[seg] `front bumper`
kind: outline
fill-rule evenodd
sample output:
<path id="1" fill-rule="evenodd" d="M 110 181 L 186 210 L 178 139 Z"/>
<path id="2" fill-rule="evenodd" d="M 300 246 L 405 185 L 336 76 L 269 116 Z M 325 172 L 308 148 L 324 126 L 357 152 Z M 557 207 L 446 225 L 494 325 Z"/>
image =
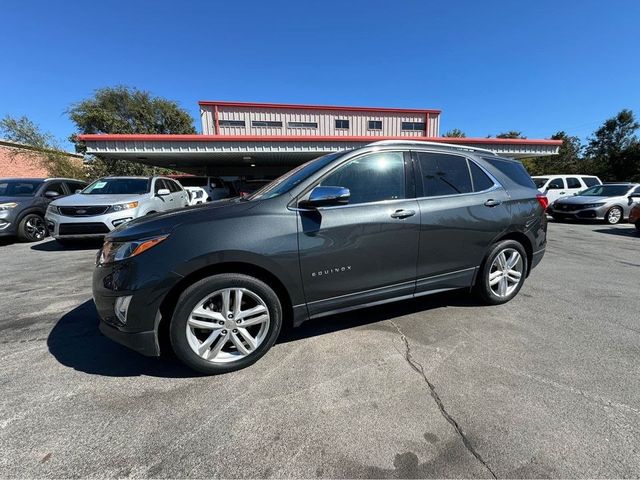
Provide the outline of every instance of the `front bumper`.
<path id="1" fill-rule="evenodd" d="M 566 210 L 557 206 L 552 204 L 548 209 L 547 212 L 555 218 L 562 219 L 604 220 L 608 207 L 604 206 L 592 208 L 584 208 L 573 210 Z"/>
<path id="2" fill-rule="evenodd" d="M 16 232 L 15 213 L 11 210 L 0 210 L 0 236 L 12 236 L 16 235 L 17 231 Z"/>
<path id="3" fill-rule="evenodd" d="M 45 216 L 45 221 L 50 234 L 56 239 L 60 238 L 79 239 L 102 238 L 122 223 L 138 217 L 138 208 L 133 209 L 91 216 L 67 216 L 48 210 Z"/>

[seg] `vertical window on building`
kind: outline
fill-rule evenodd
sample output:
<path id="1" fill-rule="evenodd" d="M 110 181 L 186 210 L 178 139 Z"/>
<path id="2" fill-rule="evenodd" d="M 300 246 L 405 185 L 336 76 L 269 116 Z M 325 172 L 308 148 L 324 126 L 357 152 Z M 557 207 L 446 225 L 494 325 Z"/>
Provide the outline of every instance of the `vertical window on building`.
<path id="1" fill-rule="evenodd" d="M 382 130 L 382 121 L 378 120 L 369 120 L 368 123 L 368 129 L 371 130 Z"/>
<path id="2" fill-rule="evenodd" d="M 338 129 L 348 129 L 349 127 L 349 120 L 340 119 L 336 119 L 335 122 L 335 128 Z"/>
<path id="3" fill-rule="evenodd" d="M 401 125 L 402 130 L 409 131 L 423 131 L 425 128 L 425 123 L 423 122 L 402 122 L 402 127 Z"/>

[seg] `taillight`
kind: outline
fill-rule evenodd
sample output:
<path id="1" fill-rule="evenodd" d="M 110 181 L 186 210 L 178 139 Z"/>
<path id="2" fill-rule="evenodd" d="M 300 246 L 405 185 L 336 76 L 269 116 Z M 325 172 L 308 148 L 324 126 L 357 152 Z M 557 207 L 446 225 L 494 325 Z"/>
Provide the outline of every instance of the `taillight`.
<path id="1" fill-rule="evenodd" d="M 546 196 L 542 194 L 537 194 L 536 197 L 538 201 L 542 207 L 544 211 L 546 211 L 549 205 L 549 202 Z"/>

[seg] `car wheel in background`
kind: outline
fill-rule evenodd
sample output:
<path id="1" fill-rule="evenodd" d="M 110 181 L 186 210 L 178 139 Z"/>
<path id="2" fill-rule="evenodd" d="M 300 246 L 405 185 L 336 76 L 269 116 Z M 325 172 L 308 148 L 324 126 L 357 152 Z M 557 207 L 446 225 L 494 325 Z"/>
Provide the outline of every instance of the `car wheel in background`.
<path id="1" fill-rule="evenodd" d="M 271 288 L 263 282 L 253 277 L 241 274 L 219 274 L 199 281 L 185 290 L 179 298 L 170 325 L 170 338 L 173 349 L 177 357 L 192 369 L 207 374 L 216 374 L 230 372 L 244 368 L 254 363 L 268 351 L 277 339 L 282 325 L 282 308 L 279 298 Z"/>
<path id="2" fill-rule="evenodd" d="M 623 212 L 621 207 L 615 206 L 608 210 L 605 216 L 605 221 L 609 224 L 613 225 L 619 223 L 623 220 Z"/>
<path id="3" fill-rule="evenodd" d="M 48 233 L 44 219 L 39 214 L 27 214 L 20 222 L 18 228 L 18 237 L 21 241 L 30 242 L 40 241 L 46 237 Z"/>
<path id="4" fill-rule="evenodd" d="M 493 305 L 506 303 L 516 296 L 524 282 L 528 266 L 526 253 L 522 245 L 516 241 L 506 240 L 498 243 L 491 249 L 479 273 L 476 288 L 479 295 L 485 303 Z"/>

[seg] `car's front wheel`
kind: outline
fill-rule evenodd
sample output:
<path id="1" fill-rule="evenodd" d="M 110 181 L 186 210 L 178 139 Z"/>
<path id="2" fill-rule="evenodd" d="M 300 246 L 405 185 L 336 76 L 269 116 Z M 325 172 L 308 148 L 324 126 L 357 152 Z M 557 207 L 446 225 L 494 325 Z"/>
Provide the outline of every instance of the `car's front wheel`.
<path id="1" fill-rule="evenodd" d="M 516 296 L 524 282 L 528 266 L 526 253 L 523 247 L 519 242 L 512 240 L 506 240 L 498 243 L 491 249 L 479 273 L 476 288 L 482 300 L 487 303 L 494 305 L 506 303 Z"/>
<path id="2" fill-rule="evenodd" d="M 269 286 L 260 280 L 244 274 L 220 274 L 198 281 L 183 292 L 178 301 L 170 324 L 170 337 L 173 350 L 178 358 L 193 369 L 206 374 L 216 374 L 229 372 L 241 369 L 254 363 L 268 351 L 277 339 L 282 325 L 282 308 L 279 298 Z"/>
<path id="3" fill-rule="evenodd" d="M 607 223 L 612 225 L 620 223 L 623 219 L 623 213 L 622 208 L 618 207 L 619 206 L 615 206 L 608 210 L 605 216 L 605 220 Z"/>
<path id="4" fill-rule="evenodd" d="M 43 218 L 37 214 L 27 214 L 20 222 L 18 226 L 18 236 L 21 241 L 28 242 L 33 242 L 42 240 L 47 236 L 48 232 Z"/>

